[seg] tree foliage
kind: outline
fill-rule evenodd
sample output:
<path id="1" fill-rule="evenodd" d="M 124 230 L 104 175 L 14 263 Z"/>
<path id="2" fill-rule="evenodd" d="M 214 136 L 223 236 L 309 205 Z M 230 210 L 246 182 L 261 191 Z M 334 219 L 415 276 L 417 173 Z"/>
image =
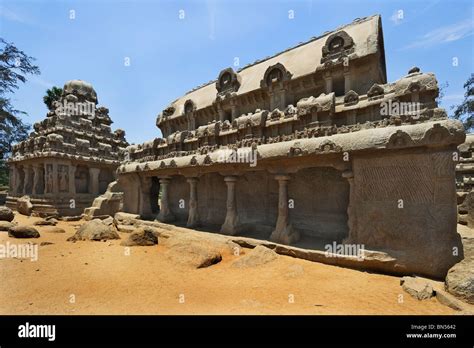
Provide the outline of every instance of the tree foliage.
<path id="1" fill-rule="evenodd" d="M 0 185 L 5 183 L 8 178 L 6 172 L 6 167 L 5 162 L 6 158 L 11 152 L 13 144 L 25 139 L 28 135 L 30 126 L 22 121 L 21 116 L 26 114 L 25 112 L 18 110 L 13 106 L 9 95 L 15 92 L 19 87 L 20 82 L 25 84 L 27 74 L 40 74 L 39 67 L 33 64 L 34 59 L 26 54 L 10 43 L 0 37 Z"/>
<path id="2" fill-rule="evenodd" d="M 53 104 L 55 101 L 59 101 L 60 98 L 63 92 L 61 88 L 54 86 L 48 90 L 47 89 L 46 94 L 43 98 L 44 103 L 45 103 L 49 110 L 52 110 Z"/>
<path id="3" fill-rule="evenodd" d="M 454 112 L 453 117 L 463 122 L 465 128 L 467 132 L 472 132 L 474 127 L 474 74 L 471 74 L 470 78 L 466 82 L 463 86 L 465 90 L 463 103 L 454 107 Z"/>

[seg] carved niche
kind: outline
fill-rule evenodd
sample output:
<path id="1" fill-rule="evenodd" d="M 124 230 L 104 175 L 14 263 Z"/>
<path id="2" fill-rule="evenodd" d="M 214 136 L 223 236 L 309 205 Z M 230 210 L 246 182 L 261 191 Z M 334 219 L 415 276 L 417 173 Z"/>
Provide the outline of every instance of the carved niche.
<path id="1" fill-rule="evenodd" d="M 352 38 L 344 31 L 340 31 L 330 35 L 327 39 L 325 44 L 322 49 L 322 55 L 321 62 L 322 64 L 330 60 L 337 59 L 343 56 L 346 56 L 354 52 L 354 42 Z"/>
<path id="2" fill-rule="evenodd" d="M 280 63 L 278 63 L 269 67 L 268 67 L 260 84 L 262 88 L 266 88 L 271 87 L 275 83 L 289 81 L 293 75 Z"/>
<path id="3" fill-rule="evenodd" d="M 216 82 L 216 88 L 218 92 L 218 95 L 224 95 L 233 92 L 237 92 L 240 87 L 241 83 L 241 78 L 232 68 L 228 68 L 221 71 L 218 78 Z"/>
<path id="4" fill-rule="evenodd" d="M 187 114 L 194 112 L 196 109 L 196 105 L 192 100 L 188 99 L 186 101 L 184 105 L 184 113 Z"/>

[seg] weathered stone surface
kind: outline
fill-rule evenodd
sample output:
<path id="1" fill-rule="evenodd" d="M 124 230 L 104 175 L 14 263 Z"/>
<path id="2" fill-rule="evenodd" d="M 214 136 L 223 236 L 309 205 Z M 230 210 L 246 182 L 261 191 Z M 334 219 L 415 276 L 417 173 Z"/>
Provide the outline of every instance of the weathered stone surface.
<path id="1" fill-rule="evenodd" d="M 188 235 L 184 233 L 172 234 L 168 239 L 160 240 L 160 244 L 162 244 L 169 249 L 165 253 L 166 257 L 178 265 L 193 268 L 204 268 L 220 262 L 223 254 L 231 253 L 237 245 L 217 235 L 207 234 L 205 236 L 193 235 Z"/>
<path id="2" fill-rule="evenodd" d="M 62 95 L 50 105 L 47 117 L 33 125 L 34 130 L 27 139 L 13 145 L 11 158 L 9 164 L 10 174 L 9 197 L 7 197 L 7 205 L 11 205 L 21 196 L 27 194 L 32 196 L 34 213 L 41 217 L 56 213 L 63 215 L 77 215 L 82 213 L 86 207 L 89 207 L 95 198 L 106 189 L 106 185 L 114 179 L 114 173 L 128 144 L 125 138 L 125 131 L 118 129 L 113 133 L 111 127 L 112 122 L 107 108 L 97 105 L 97 95 L 91 84 L 80 80 L 73 80 L 65 83 Z M 75 205 L 65 204 L 65 197 L 75 198 L 77 193 L 82 195 L 75 200 Z M 20 206 L 20 210 L 29 215 L 27 208 Z"/>
<path id="3" fill-rule="evenodd" d="M 451 268 L 448 272 L 445 283 L 446 283 L 446 290 L 450 293 L 467 302 L 474 305 L 474 258 L 470 258 L 462 261 Z"/>
<path id="4" fill-rule="evenodd" d="M 40 236 L 39 232 L 33 227 L 29 226 L 20 225 L 20 226 L 11 227 L 8 233 L 9 237 L 18 238 L 39 238 Z"/>
<path id="5" fill-rule="evenodd" d="M 30 197 L 28 196 L 23 196 L 17 200 L 17 211 L 21 214 L 29 216 L 31 215 L 33 206 L 30 200 Z"/>
<path id="6" fill-rule="evenodd" d="M 54 226 L 59 222 L 56 219 L 52 218 L 48 220 L 45 220 L 47 219 L 35 221 L 33 224 L 33 225 L 40 226 Z"/>
<path id="7" fill-rule="evenodd" d="M 130 234 L 130 236 L 125 240 L 121 242 L 121 245 L 126 246 L 149 246 L 158 244 L 158 239 L 153 228 L 144 226 L 145 227 L 140 227 Z"/>
<path id="8" fill-rule="evenodd" d="M 416 299 L 420 300 L 429 299 L 435 295 L 432 285 L 423 279 L 419 278 L 410 277 L 406 276 L 401 279 L 400 282 L 402 289 Z"/>
<path id="9" fill-rule="evenodd" d="M 7 221 L 0 221 L 0 232 L 4 231 L 8 231 L 11 228 L 15 226 L 15 223 L 14 223 Z"/>
<path id="10" fill-rule="evenodd" d="M 263 246 L 257 246 L 245 255 L 241 257 L 232 263 L 232 266 L 238 268 L 248 268 L 260 266 L 266 264 L 275 260 L 278 258 L 278 254 L 272 250 Z"/>
<path id="11" fill-rule="evenodd" d="M 114 221 L 116 225 L 133 225 L 135 221 L 136 220 L 140 218 L 140 215 L 136 214 L 125 213 L 123 212 L 119 212 L 114 215 Z"/>
<path id="12" fill-rule="evenodd" d="M 106 218 L 101 221 L 106 225 L 110 226 L 113 225 L 114 221 L 114 218 L 110 216 Z"/>
<path id="13" fill-rule="evenodd" d="M 74 236 L 67 239 L 69 241 L 90 240 L 95 241 L 107 240 L 112 239 L 120 239 L 120 237 L 116 231 L 111 227 L 103 224 L 101 220 L 95 219 L 83 224 L 77 231 Z"/>
<path id="14" fill-rule="evenodd" d="M 9 208 L 4 206 L 0 206 L 0 221 L 5 221 L 9 222 L 13 221 L 14 217 L 14 215 L 13 211 Z"/>
<path id="15" fill-rule="evenodd" d="M 134 225 L 124 225 L 120 224 L 116 226 L 117 230 L 124 233 L 131 233 L 133 232 L 138 228 Z"/>
<path id="16" fill-rule="evenodd" d="M 210 246 L 203 244 L 192 243 L 188 245 L 175 245 L 170 251 L 166 252 L 166 257 L 170 259 L 174 263 L 178 264 L 182 266 L 188 266 L 194 268 L 204 268 L 218 263 L 222 260 L 222 256 L 218 250 Z"/>
<path id="17" fill-rule="evenodd" d="M 53 233 L 65 233 L 65 230 L 62 228 L 55 226 L 46 226 L 41 229 L 42 232 Z"/>

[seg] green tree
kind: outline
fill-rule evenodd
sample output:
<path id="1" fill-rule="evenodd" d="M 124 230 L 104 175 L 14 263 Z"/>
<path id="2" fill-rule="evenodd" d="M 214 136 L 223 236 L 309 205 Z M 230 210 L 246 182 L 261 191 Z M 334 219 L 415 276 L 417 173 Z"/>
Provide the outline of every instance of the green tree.
<path id="1" fill-rule="evenodd" d="M 459 105 L 453 107 L 454 111 L 453 117 L 463 122 L 465 128 L 467 132 L 472 132 L 474 127 L 474 74 L 471 74 L 470 78 L 466 82 L 463 86 L 465 90 L 463 102 Z"/>
<path id="2" fill-rule="evenodd" d="M 7 168 L 5 163 L 7 156 L 11 153 L 13 144 L 25 139 L 28 135 L 30 126 L 22 121 L 21 115 L 26 115 L 26 113 L 15 108 L 12 104 L 9 95 L 15 92 L 19 87 L 20 82 L 25 83 L 27 74 L 40 74 L 39 68 L 33 64 L 34 59 L 15 47 L 13 43 L 6 42 L 3 38 L 0 38 L 0 185 L 4 185 L 8 183 L 8 175 Z"/>
<path id="3" fill-rule="evenodd" d="M 46 94 L 43 98 L 44 103 L 45 103 L 49 110 L 52 110 L 53 104 L 55 101 L 59 101 L 63 91 L 61 88 L 54 86 L 48 90 L 47 89 Z"/>

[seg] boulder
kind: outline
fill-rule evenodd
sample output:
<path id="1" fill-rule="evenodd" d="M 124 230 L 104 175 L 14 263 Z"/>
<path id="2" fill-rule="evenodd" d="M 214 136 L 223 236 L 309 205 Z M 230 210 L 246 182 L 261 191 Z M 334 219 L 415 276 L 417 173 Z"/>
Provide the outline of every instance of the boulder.
<path id="1" fill-rule="evenodd" d="M 32 212 L 33 206 L 30 200 L 30 197 L 28 196 L 23 196 L 17 200 L 17 211 L 21 214 L 25 215 L 30 216 Z"/>
<path id="2" fill-rule="evenodd" d="M 232 267 L 241 268 L 247 268 L 259 266 L 273 261 L 278 258 L 278 254 L 272 250 L 264 246 L 258 245 L 247 254 L 241 257 L 232 263 Z"/>
<path id="3" fill-rule="evenodd" d="M 65 233 L 65 230 L 62 228 L 55 226 L 46 226 L 40 230 L 43 232 L 52 233 Z"/>
<path id="4" fill-rule="evenodd" d="M 0 221 L 0 232 L 3 231 L 7 231 L 11 228 L 15 226 L 15 224 L 11 222 L 5 221 Z"/>
<path id="5" fill-rule="evenodd" d="M 109 226 L 113 225 L 114 221 L 114 218 L 110 216 L 108 216 L 108 217 L 102 220 L 102 221 L 105 225 Z"/>
<path id="6" fill-rule="evenodd" d="M 170 250 L 166 252 L 166 257 L 176 264 L 183 266 L 188 266 L 194 268 L 204 268 L 218 263 L 222 260 L 222 256 L 220 252 L 216 249 L 208 245 L 195 243 L 185 245 L 184 244 L 175 246 Z"/>
<path id="7" fill-rule="evenodd" d="M 118 233 L 110 226 L 105 225 L 100 219 L 95 219 L 82 224 L 73 236 L 67 239 L 67 241 L 71 241 L 88 240 L 97 241 L 115 239 L 120 239 Z"/>
<path id="8" fill-rule="evenodd" d="M 54 226 L 59 222 L 56 219 L 52 218 L 48 220 L 44 219 L 45 220 L 39 220 L 33 223 L 33 225 L 38 226 Z"/>
<path id="9" fill-rule="evenodd" d="M 34 228 L 35 227 L 20 225 L 22 226 L 16 226 L 9 229 L 8 233 L 9 237 L 18 238 L 39 238 L 40 236 L 39 232 Z"/>
<path id="10" fill-rule="evenodd" d="M 114 221 L 115 225 L 133 225 L 135 221 L 135 220 L 140 219 L 140 215 L 127 213 L 121 212 L 117 212 L 114 216 Z"/>
<path id="11" fill-rule="evenodd" d="M 122 241 L 121 246 L 149 246 L 158 244 L 158 239 L 153 228 L 144 226 L 139 228 L 135 231 L 131 233 L 127 240 Z"/>
<path id="12" fill-rule="evenodd" d="M 474 258 L 470 258 L 462 261 L 453 266 L 448 272 L 445 282 L 445 286 L 447 291 L 452 294 L 466 302 L 474 305 Z"/>
<path id="13" fill-rule="evenodd" d="M 435 295 L 432 285 L 425 280 L 420 278 L 405 276 L 400 281 L 400 285 L 403 287 L 401 288 L 414 298 L 420 300 L 429 299 Z"/>
<path id="14" fill-rule="evenodd" d="M 160 239 L 160 243 L 169 249 L 165 253 L 167 258 L 177 265 L 194 268 L 204 268 L 216 264 L 222 260 L 222 254 L 227 253 L 232 253 L 235 248 L 239 248 L 238 245 L 226 239 L 222 236 L 209 234 L 204 234 L 201 236 L 190 233 L 177 233 L 166 238 Z"/>
<path id="15" fill-rule="evenodd" d="M 9 208 L 5 206 L 0 206 L 0 221 L 5 221 L 9 222 L 13 221 L 14 217 L 14 215 L 13 211 Z"/>

